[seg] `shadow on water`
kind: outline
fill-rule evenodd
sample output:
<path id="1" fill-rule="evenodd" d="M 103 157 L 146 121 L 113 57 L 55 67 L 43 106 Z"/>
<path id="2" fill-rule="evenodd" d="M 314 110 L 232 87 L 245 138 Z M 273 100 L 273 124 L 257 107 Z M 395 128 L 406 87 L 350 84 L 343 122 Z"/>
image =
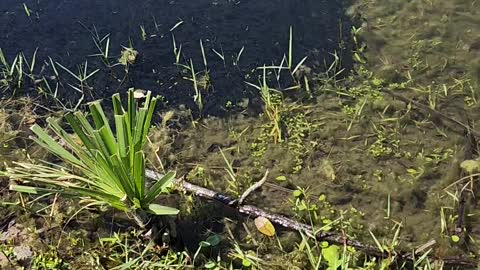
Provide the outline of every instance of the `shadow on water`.
<path id="1" fill-rule="evenodd" d="M 183 80 L 175 61 L 172 42 L 173 33 L 178 47 L 182 44 L 182 65 L 193 59 L 197 71 L 203 70 L 202 57 L 199 41 L 203 40 L 213 88 L 205 94 L 205 113 L 218 115 L 222 113 L 221 106 L 228 101 L 234 102 L 253 95 L 252 89 L 245 89 L 246 76 L 253 68 L 266 64 L 279 64 L 284 54 L 288 53 L 289 26 L 294 26 L 294 64 L 308 54 L 307 65 L 321 70 L 324 66 L 324 60 L 329 61 L 331 52 L 337 51 L 343 54 L 343 62 L 346 67 L 351 62 L 347 53 L 339 49 L 340 44 L 348 44 L 351 23 L 344 14 L 345 1 L 310 0 L 234 1 L 229 0 L 165 1 L 144 1 L 140 3 L 124 0 L 96 1 L 92 0 L 78 1 L 69 0 L 55 1 L 32 0 L 24 2 L 31 13 L 28 17 L 23 4 L 13 0 L 3 0 L 0 4 L 0 21 L 1 47 L 9 60 L 22 51 L 29 58 L 38 47 L 37 61 L 44 64 L 38 72 L 40 76 L 52 76 L 52 70 L 47 61 L 49 57 L 75 71 L 76 66 L 88 60 L 89 69 L 100 68 L 103 72 L 97 73 L 92 80 L 93 94 L 89 99 L 108 97 L 114 93 L 132 86 L 143 89 L 149 89 L 163 95 L 172 104 L 186 104 L 190 109 L 195 107 L 192 98 L 194 94 L 191 83 Z M 141 54 L 137 62 L 131 67 L 127 81 L 122 84 L 110 73 L 115 71 L 102 65 L 98 57 L 89 56 L 98 52 L 92 39 L 92 33 L 96 31 L 100 37 L 110 34 L 110 55 L 114 64 L 118 59 L 122 47 L 131 44 Z M 64 99 L 79 98 L 66 83 L 59 93 Z M 242 52 L 237 65 L 233 64 L 241 50 Z M 180 21 L 184 22 L 172 31 L 169 31 Z M 224 61 L 214 51 L 224 55 Z M 143 39 L 141 27 L 145 30 Z"/>

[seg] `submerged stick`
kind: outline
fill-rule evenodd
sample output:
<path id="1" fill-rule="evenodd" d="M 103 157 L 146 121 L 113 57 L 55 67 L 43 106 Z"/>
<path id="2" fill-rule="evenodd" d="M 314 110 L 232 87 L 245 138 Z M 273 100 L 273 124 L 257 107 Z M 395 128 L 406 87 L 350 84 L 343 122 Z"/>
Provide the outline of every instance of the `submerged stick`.
<path id="1" fill-rule="evenodd" d="M 397 251 L 393 254 L 389 254 L 385 252 L 381 252 L 377 247 L 363 243 L 353 239 L 348 239 L 343 235 L 334 233 L 320 232 L 316 232 L 312 226 L 300 222 L 285 216 L 268 212 L 262 209 L 252 205 L 242 205 L 238 204 L 236 199 L 212 190 L 187 182 L 182 179 L 175 179 L 174 182 L 178 189 L 195 195 L 203 198 L 217 201 L 229 207 L 235 207 L 239 213 L 254 217 L 262 216 L 268 219 L 273 223 L 281 226 L 287 229 L 304 233 L 321 241 L 326 241 L 330 243 L 354 247 L 370 256 L 384 258 L 390 255 L 395 257 L 399 260 L 415 262 L 415 258 L 422 257 L 416 252 L 411 252 Z M 429 259 L 440 260 L 449 265 L 453 265 L 468 268 L 476 268 L 479 262 L 458 257 L 452 258 L 439 258 L 435 256 L 428 256 Z M 146 177 L 155 180 L 160 180 L 164 175 L 151 170 L 145 170 Z"/>
<path id="2" fill-rule="evenodd" d="M 456 125 L 460 127 L 464 130 L 469 130 L 470 133 L 476 137 L 480 137 L 480 132 L 471 128 L 470 126 L 464 123 L 460 122 L 460 121 L 445 114 L 439 111 L 433 109 L 425 105 L 415 101 L 402 95 L 395 93 L 389 90 L 386 90 L 382 93 L 386 93 L 391 96 L 399 99 L 406 103 L 410 103 L 419 109 L 425 111 L 429 112 L 435 115 Z"/>
<path id="3" fill-rule="evenodd" d="M 467 204 L 471 205 L 472 196 L 469 196 L 470 193 L 474 194 L 475 192 L 473 185 L 472 189 L 467 192 L 465 187 L 461 188 L 459 203 L 457 213 L 458 219 L 455 225 L 455 234 L 465 240 L 466 233 L 466 229 L 464 225 L 466 216 L 466 208 Z M 478 155 L 476 147 L 477 147 L 477 142 L 475 137 L 470 131 L 470 129 L 466 130 L 465 141 L 465 151 L 463 159 L 466 160 L 470 160 L 474 158 L 474 154 Z M 464 170 L 462 169 L 460 173 L 460 178 L 464 177 Z M 469 182 L 473 180 L 473 176 L 470 176 Z M 465 186 L 468 184 L 466 182 Z"/>
<path id="4" fill-rule="evenodd" d="M 470 121 L 464 123 L 441 112 L 433 109 L 425 105 L 415 101 L 402 95 L 398 94 L 388 90 L 382 91 L 388 94 L 393 97 L 401 100 L 406 103 L 410 103 L 419 109 L 423 111 L 429 112 L 460 127 L 464 130 L 465 134 L 465 153 L 463 159 L 466 160 L 473 159 L 474 153 L 478 155 L 476 147 L 477 143 L 477 138 L 480 138 L 480 132 L 474 129 Z M 461 190 L 457 212 L 458 219 L 455 225 L 455 229 L 454 234 L 462 238 L 465 240 L 466 235 L 465 228 L 465 224 L 466 209 L 468 203 L 469 205 L 472 196 L 468 196 L 469 193 L 473 193 L 474 190 L 465 191 L 465 186 Z M 462 170 L 460 177 L 463 173 Z"/>

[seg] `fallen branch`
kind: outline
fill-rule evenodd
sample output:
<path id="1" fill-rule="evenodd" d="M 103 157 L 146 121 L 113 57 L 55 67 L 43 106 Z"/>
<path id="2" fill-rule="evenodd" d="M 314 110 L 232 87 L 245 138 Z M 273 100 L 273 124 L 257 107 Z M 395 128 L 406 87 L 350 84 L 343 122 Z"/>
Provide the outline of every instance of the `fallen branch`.
<path id="1" fill-rule="evenodd" d="M 384 258 L 389 256 L 389 254 L 381 251 L 375 246 L 364 244 L 356 240 L 346 238 L 342 235 L 334 233 L 320 232 L 315 232 L 312 226 L 302 223 L 282 215 L 271 213 L 252 205 L 244 205 L 238 204 L 238 201 L 228 196 L 200 186 L 187 182 L 182 179 L 175 179 L 174 182 L 178 189 L 195 195 L 203 198 L 217 201 L 229 207 L 235 207 L 239 213 L 254 217 L 262 216 L 268 219 L 273 223 L 281 226 L 287 229 L 293 230 L 304 233 L 321 241 L 326 241 L 330 243 L 354 247 L 359 250 L 370 256 Z M 440 260 L 449 265 L 459 266 L 465 268 L 476 268 L 479 262 L 458 257 L 440 258 L 433 256 L 427 256 L 432 260 Z M 410 261 L 415 262 L 415 258 L 421 257 L 418 251 L 408 252 L 398 251 L 393 254 L 400 261 Z M 146 170 L 146 176 L 154 180 L 159 180 L 164 175 L 151 170 Z"/>

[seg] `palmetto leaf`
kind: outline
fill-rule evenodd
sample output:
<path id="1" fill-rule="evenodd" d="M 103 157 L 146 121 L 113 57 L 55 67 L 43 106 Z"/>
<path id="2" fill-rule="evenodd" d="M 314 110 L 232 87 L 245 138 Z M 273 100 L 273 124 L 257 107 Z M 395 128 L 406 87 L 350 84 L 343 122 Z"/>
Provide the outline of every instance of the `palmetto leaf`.
<path id="1" fill-rule="evenodd" d="M 61 124 L 52 118 L 47 120 L 48 128 L 60 139 L 55 139 L 39 126 L 35 125 L 31 128 L 36 136 L 33 140 L 65 162 L 68 166 L 62 166 L 44 162 L 40 164 L 16 163 L 16 167 L 8 168 L 3 174 L 15 180 L 29 181 L 38 183 L 45 187 L 28 186 L 28 181 L 21 185 L 13 184 L 11 188 L 18 191 L 32 193 L 58 192 L 66 195 L 88 197 L 116 208 L 127 211 L 145 211 L 158 215 L 170 215 L 177 214 L 178 210 L 152 203 L 158 196 L 172 181 L 176 173 L 170 172 L 146 191 L 145 162 L 145 156 L 143 149 L 146 142 L 157 99 L 147 92 L 143 105 L 139 105 L 133 94 L 133 89 L 129 89 L 127 110 L 123 109 L 119 93 L 112 96 L 114 119 L 114 131 L 110 126 L 108 119 L 99 101 L 93 102 L 89 104 L 91 123 L 83 112 L 67 113 L 64 117 L 70 129 L 63 128 Z M 72 130 L 79 140 L 75 140 L 67 130 Z"/>
<path id="2" fill-rule="evenodd" d="M 163 191 L 171 184 L 176 174 L 175 172 L 169 172 L 165 175 L 151 187 L 149 191 L 146 195 L 144 201 L 144 203 L 148 204 L 150 203 Z"/>
<path id="3" fill-rule="evenodd" d="M 174 208 L 169 207 L 160 205 L 158 204 L 149 204 L 148 208 L 148 212 L 152 213 L 156 215 L 174 215 L 178 214 L 179 210 Z"/>
<path id="4" fill-rule="evenodd" d="M 64 160 L 72 164 L 73 165 L 82 166 L 83 162 L 78 159 L 73 155 L 69 152 L 64 149 L 61 145 L 52 138 L 39 126 L 35 124 L 30 128 L 39 138 L 33 138 L 33 140 L 43 147 L 47 149 L 51 152 L 55 154 Z"/>

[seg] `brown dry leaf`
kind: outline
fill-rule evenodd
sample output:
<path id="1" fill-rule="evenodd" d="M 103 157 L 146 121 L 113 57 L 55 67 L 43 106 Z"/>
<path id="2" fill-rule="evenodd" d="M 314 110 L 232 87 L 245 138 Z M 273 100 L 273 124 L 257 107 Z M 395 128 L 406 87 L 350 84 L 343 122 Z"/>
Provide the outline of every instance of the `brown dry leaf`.
<path id="1" fill-rule="evenodd" d="M 30 247 L 23 245 L 21 246 L 16 246 L 14 249 L 14 254 L 15 254 L 17 259 L 19 260 L 23 260 L 31 258 L 33 256 L 33 252 L 31 251 Z"/>
<path id="2" fill-rule="evenodd" d="M 141 89 L 137 89 L 133 92 L 135 93 L 133 94 L 135 99 L 145 98 L 146 96 L 146 91 Z"/>
<path id="3" fill-rule="evenodd" d="M 0 252 L 0 268 L 2 268 L 7 267 L 10 263 L 10 262 L 6 255 L 2 252 Z"/>
<path id="4" fill-rule="evenodd" d="M 271 222 L 266 218 L 262 216 L 258 216 L 254 221 L 256 228 L 263 234 L 269 236 L 274 236 L 275 234 L 275 229 Z"/>

